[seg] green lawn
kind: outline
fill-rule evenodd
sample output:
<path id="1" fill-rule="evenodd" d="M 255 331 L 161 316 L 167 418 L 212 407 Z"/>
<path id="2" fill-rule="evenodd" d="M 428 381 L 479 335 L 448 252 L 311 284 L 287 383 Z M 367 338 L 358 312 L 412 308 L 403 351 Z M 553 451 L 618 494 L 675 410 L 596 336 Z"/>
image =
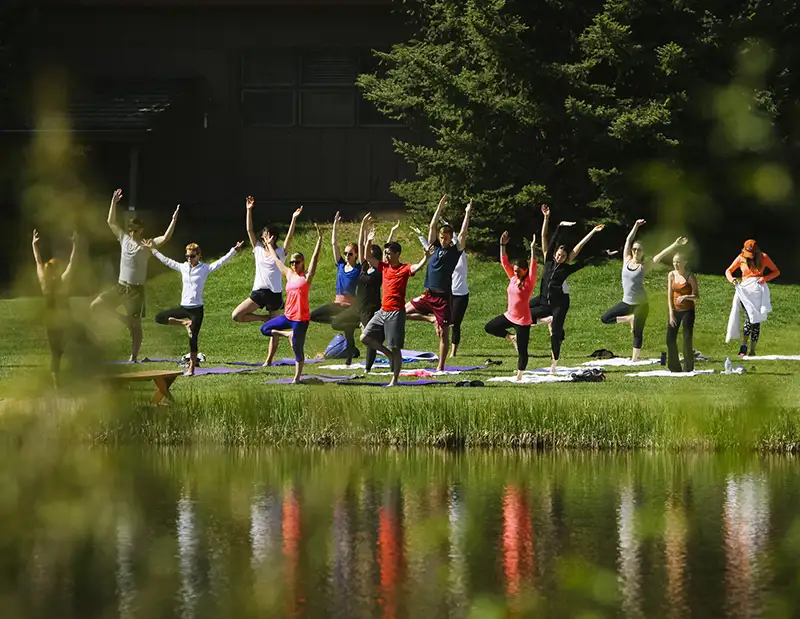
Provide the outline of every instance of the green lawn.
<path id="1" fill-rule="evenodd" d="M 291 376 L 293 367 L 272 368 L 239 374 L 178 379 L 173 389 L 177 402 L 199 402 L 229 398 L 248 406 L 242 395 L 285 401 L 340 401 L 373 406 L 405 406 L 448 407 L 443 402 L 465 400 L 488 412 L 497 403 L 523 402 L 534 409 L 538 402 L 569 412 L 573 408 L 601 414 L 606 410 L 632 410 L 635 417 L 637 407 L 659 410 L 668 407 L 696 410 L 723 406 L 735 410 L 749 403 L 795 411 L 800 390 L 800 362 L 744 362 L 748 372 L 745 376 L 705 376 L 682 379 L 625 377 L 626 369 L 608 370 L 605 384 L 558 384 L 523 386 L 486 384 L 485 389 L 455 390 L 447 387 L 403 389 L 391 393 L 373 388 L 265 386 L 268 377 Z M 265 357 L 267 341 L 258 331 L 258 323 L 238 324 L 229 319 L 232 309 L 250 293 L 254 268 L 249 250 L 209 277 L 205 292 L 206 315 L 199 346 L 213 366 L 231 360 L 260 361 Z M 561 365 L 578 365 L 595 349 L 607 347 L 619 355 L 630 355 L 631 333 L 625 325 L 602 326 L 600 314 L 621 299 L 620 262 L 584 268 L 570 279 L 572 305 L 566 324 L 567 337 L 563 347 Z M 0 318 L 5 330 L 0 342 L 0 394 L 9 397 L 38 393 L 47 388 L 47 349 L 44 331 L 37 322 L 41 298 L 20 298 L 0 302 Z M 465 319 L 460 354 L 448 364 L 480 365 L 488 358 L 503 360 L 503 366 L 469 373 L 470 379 L 513 374 L 517 355 L 506 343 L 483 332 L 485 322 L 505 310 L 507 280 L 498 262 L 469 256 L 470 306 Z M 721 275 L 700 275 L 700 296 L 694 346 L 712 360 L 697 367 L 721 370 L 725 356 L 731 356 L 735 364 L 738 343 L 723 343 L 733 290 Z M 178 357 L 188 349 L 184 330 L 154 324 L 153 317 L 159 309 L 179 304 L 180 277 L 153 259 L 150 264 L 151 278 L 147 286 L 148 312 L 141 356 Z M 796 312 L 797 286 L 771 286 L 774 311 L 762 329 L 759 354 L 800 354 L 800 324 Z M 653 270 L 646 280 L 652 308 L 645 333 L 643 358 L 659 356 L 663 350 L 667 313 L 665 298 L 667 266 Z M 88 315 L 88 298 L 72 299 L 73 310 L 107 338 L 108 357 L 122 359 L 127 357 L 127 332 L 116 321 L 98 321 Z M 332 300 L 335 274 L 327 237 L 311 295 L 312 307 Z M 405 347 L 433 351 L 438 347 L 433 325 L 425 323 L 409 323 Z M 549 365 L 549 336 L 545 327 L 532 330 L 530 369 Z M 307 356 L 323 351 L 334 333 L 327 325 L 311 325 L 306 350 Z M 421 250 L 415 237 L 400 233 L 406 261 L 417 260 Z M 310 255 L 314 241 L 305 230 L 298 234 L 293 248 Z M 422 291 L 423 274 L 410 281 L 408 298 Z M 343 225 L 342 245 L 357 234 L 355 224 Z M 287 341 L 282 341 L 278 357 L 291 356 Z M 164 253 L 176 258 L 182 254 L 174 243 Z M 327 372 L 310 365 L 305 373 Z M 164 367 L 171 365 L 148 364 L 137 369 Z M 386 223 L 378 230 L 383 239 L 388 231 Z M 435 364 L 417 364 L 408 367 L 430 367 Z"/>

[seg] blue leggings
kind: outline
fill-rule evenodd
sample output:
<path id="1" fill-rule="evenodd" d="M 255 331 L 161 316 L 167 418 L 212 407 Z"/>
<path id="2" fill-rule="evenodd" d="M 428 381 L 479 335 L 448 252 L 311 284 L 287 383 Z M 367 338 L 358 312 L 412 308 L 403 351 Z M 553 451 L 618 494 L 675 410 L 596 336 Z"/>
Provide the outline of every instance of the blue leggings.
<path id="1" fill-rule="evenodd" d="M 274 330 L 284 330 L 291 328 L 293 332 L 293 347 L 296 362 L 301 362 L 305 360 L 304 352 L 304 348 L 307 330 L 309 325 L 309 321 L 293 321 L 285 317 L 285 315 L 281 315 L 270 320 L 261 326 L 261 333 L 266 336 L 271 336 Z"/>

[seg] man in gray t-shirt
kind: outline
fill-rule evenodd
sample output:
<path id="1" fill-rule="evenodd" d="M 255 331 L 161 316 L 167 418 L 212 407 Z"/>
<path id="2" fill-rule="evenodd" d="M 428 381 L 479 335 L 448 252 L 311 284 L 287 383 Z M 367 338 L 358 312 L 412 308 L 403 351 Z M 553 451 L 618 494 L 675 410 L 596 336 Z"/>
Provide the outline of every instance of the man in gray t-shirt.
<path id="1" fill-rule="evenodd" d="M 122 189 L 117 189 L 112 196 L 107 222 L 120 244 L 121 251 L 118 284 L 102 293 L 90 304 L 93 311 L 101 306 L 112 310 L 121 321 L 128 327 L 131 337 L 131 350 L 130 361 L 136 361 L 142 341 L 141 319 L 145 314 L 145 300 L 144 285 L 147 275 L 147 261 L 152 252 L 141 244 L 143 236 L 143 226 L 141 220 L 135 217 L 129 219 L 126 232 L 117 225 L 116 207 L 122 196 Z M 168 242 L 174 231 L 180 206 L 178 205 L 173 214 L 171 222 L 164 234 L 151 240 L 156 248 Z M 116 312 L 120 305 L 124 307 L 125 313 Z"/>

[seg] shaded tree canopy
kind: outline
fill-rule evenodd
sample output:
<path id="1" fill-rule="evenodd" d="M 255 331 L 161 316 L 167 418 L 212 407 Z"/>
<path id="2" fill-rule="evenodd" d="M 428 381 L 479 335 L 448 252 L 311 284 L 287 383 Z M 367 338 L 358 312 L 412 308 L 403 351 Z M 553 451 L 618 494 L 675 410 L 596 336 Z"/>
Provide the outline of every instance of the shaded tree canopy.
<path id="1" fill-rule="evenodd" d="M 429 213 L 442 191 L 460 202 L 473 196 L 479 206 L 473 213 L 475 226 L 486 242 L 513 223 L 526 229 L 537 226 L 537 203 L 551 203 L 563 217 L 626 225 L 637 217 L 655 214 L 668 226 L 718 230 L 720 223 L 750 212 L 754 203 L 779 210 L 792 201 L 794 172 L 790 157 L 797 129 L 797 84 L 794 40 L 798 29 L 797 3 L 786 1 L 696 0 L 404 0 L 397 7 L 410 23 L 414 37 L 386 52 L 376 52 L 382 72 L 359 76 L 359 86 L 384 114 L 402 120 L 415 130 L 415 141 L 396 141 L 396 149 L 417 168 L 417 178 L 396 183 L 393 189 L 415 211 Z M 743 228 L 727 232 L 753 235 Z"/>

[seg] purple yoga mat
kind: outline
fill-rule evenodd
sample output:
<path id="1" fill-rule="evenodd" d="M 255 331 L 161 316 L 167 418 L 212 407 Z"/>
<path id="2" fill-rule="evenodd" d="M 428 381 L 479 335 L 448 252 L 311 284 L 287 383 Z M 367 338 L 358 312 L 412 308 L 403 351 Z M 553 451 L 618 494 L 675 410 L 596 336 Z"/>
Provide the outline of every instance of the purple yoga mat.
<path id="1" fill-rule="evenodd" d="M 244 366 L 251 367 L 262 367 L 264 362 L 256 362 L 234 361 L 223 362 L 228 365 Z"/>
<path id="2" fill-rule="evenodd" d="M 271 364 L 273 367 L 278 366 L 295 366 L 295 358 L 285 358 Z M 326 360 L 323 358 L 305 358 L 305 365 L 312 364 L 320 363 Z"/>
<path id="3" fill-rule="evenodd" d="M 177 363 L 181 360 L 173 358 L 156 358 L 144 357 L 144 358 L 137 360 L 139 361 L 119 360 L 105 362 L 108 364 L 123 365 L 140 363 L 155 362 L 164 362 Z"/>
<path id="4" fill-rule="evenodd" d="M 397 386 L 415 386 L 438 385 L 450 384 L 452 383 L 434 380 L 430 380 L 424 379 L 425 380 L 409 381 L 399 381 Z M 371 386 L 384 387 L 388 385 L 389 381 L 384 382 L 362 381 L 349 381 L 340 382 L 337 384 L 348 386 Z"/>
<path id="5" fill-rule="evenodd" d="M 355 375 L 346 376 L 336 375 L 306 375 L 301 378 L 301 383 L 308 379 L 318 379 L 324 383 L 334 383 L 354 379 Z M 290 377 L 285 377 L 283 378 L 270 380 L 266 381 L 266 384 L 291 384 L 293 379 Z"/>
<path id="6" fill-rule="evenodd" d="M 463 371 L 461 372 L 472 371 L 481 369 L 485 369 L 485 366 L 445 366 L 445 371 Z"/>
<path id="7" fill-rule="evenodd" d="M 199 367 L 195 369 L 195 376 L 198 376 L 212 374 L 228 374 L 244 372 L 249 370 L 246 368 L 230 368 L 219 366 L 215 367 L 207 368 Z"/>

